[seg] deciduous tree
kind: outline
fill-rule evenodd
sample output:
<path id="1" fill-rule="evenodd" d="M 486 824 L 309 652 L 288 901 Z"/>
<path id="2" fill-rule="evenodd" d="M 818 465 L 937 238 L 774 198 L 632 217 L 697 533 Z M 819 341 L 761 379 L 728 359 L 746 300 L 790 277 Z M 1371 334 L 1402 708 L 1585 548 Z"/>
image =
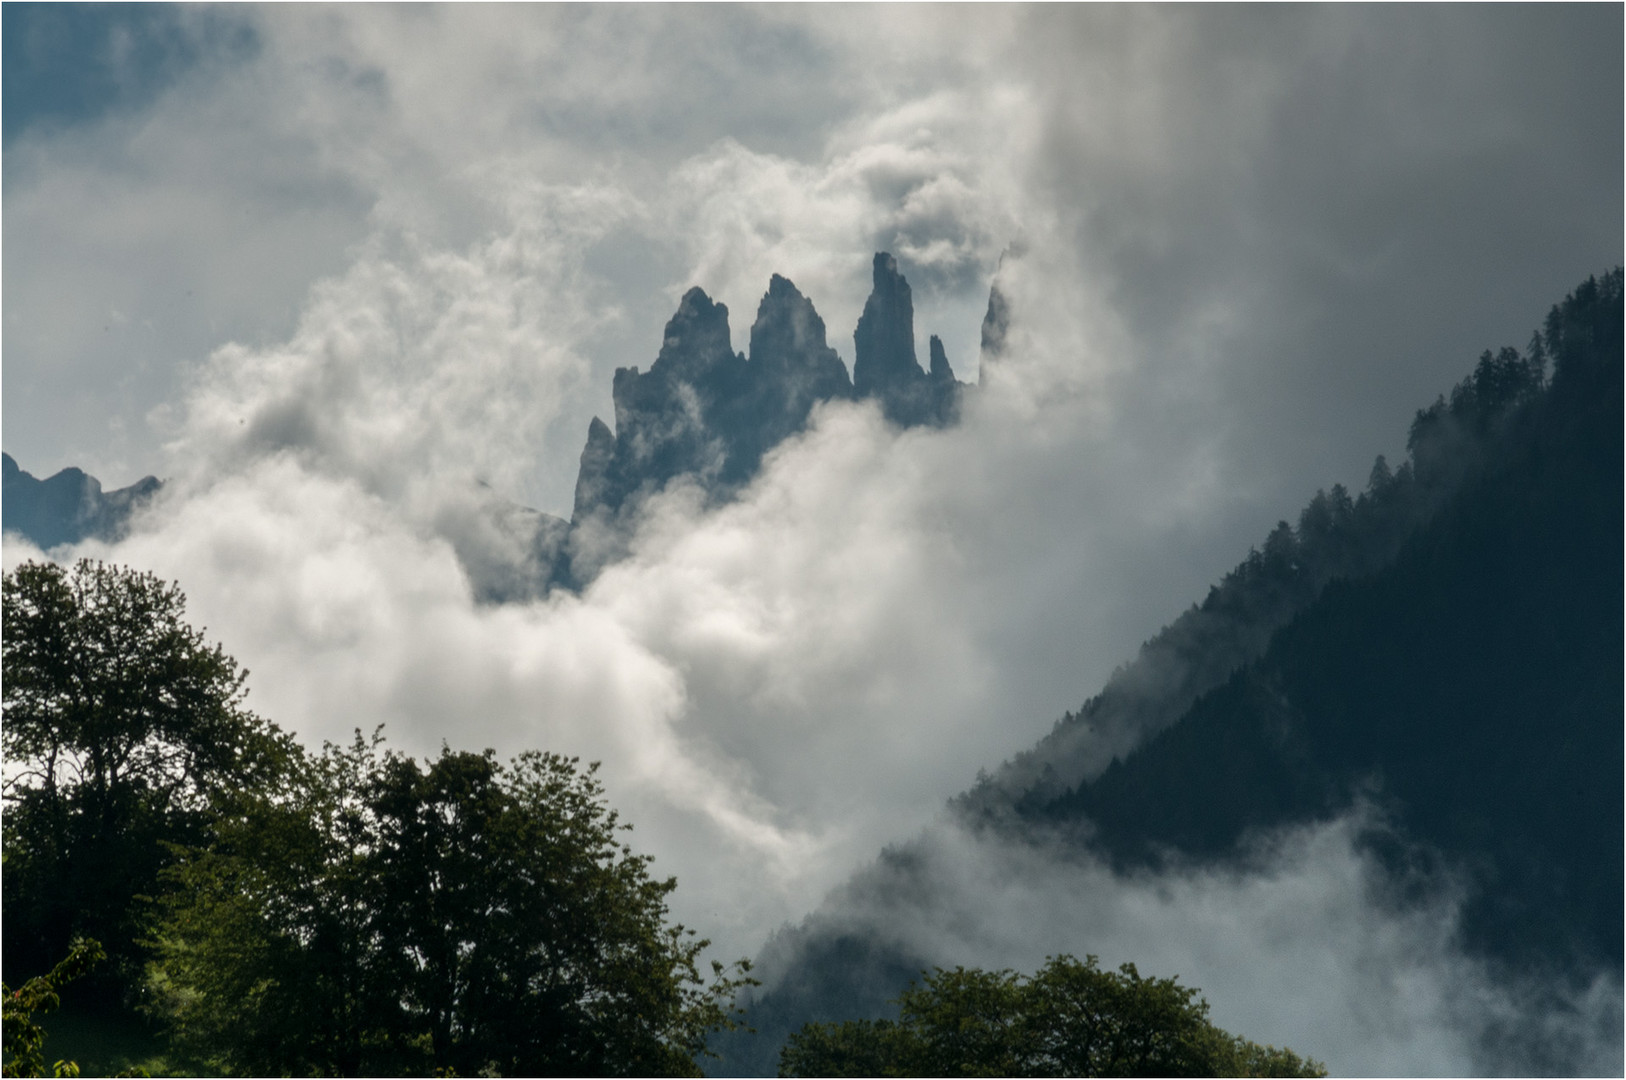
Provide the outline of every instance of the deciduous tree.
<path id="1" fill-rule="evenodd" d="M 1131 963 L 1114 972 L 1101 969 L 1093 955 L 1081 961 L 1064 955 L 1053 958 L 1034 976 L 970 969 L 938 970 L 897 999 L 901 1019 L 806 1025 L 789 1039 L 781 1055 L 782 1076 L 1325 1076 L 1323 1067 L 1288 1050 L 1254 1044 L 1220 1030 L 1207 1019 L 1208 1003 L 1172 978 L 1144 978 Z"/>
<path id="2" fill-rule="evenodd" d="M 248 799 L 217 825 L 218 842 L 171 873 L 177 885 L 159 933 L 153 987 L 182 1049 L 212 1071 L 241 1074 L 361 1075 L 495 1072 L 502 1075 L 699 1075 L 694 1060 L 709 1032 L 730 1024 L 729 1004 L 742 979 L 715 964 L 709 983 L 696 970 L 704 942 L 665 918 L 674 880 L 650 877 L 648 861 L 620 841 L 621 826 L 592 770 L 554 754 L 526 753 L 507 765 L 486 754 L 451 752 L 423 764 L 358 737 L 348 748 L 328 747 L 286 799 Z"/>
<path id="3" fill-rule="evenodd" d="M 80 934 L 100 940 L 127 975 L 139 954 L 141 900 L 158 889 L 160 871 L 171 859 L 169 844 L 199 840 L 213 794 L 270 782 L 297 751 L 288 738 L 243 707 L 245 671 L 183 620 L 184 598 L 176 586 L 125 568 L 82 560 L 73 567 L 27 562 L 3 578 L 3 672 L 5 972 L 12 978 L 47 969 Z"/>

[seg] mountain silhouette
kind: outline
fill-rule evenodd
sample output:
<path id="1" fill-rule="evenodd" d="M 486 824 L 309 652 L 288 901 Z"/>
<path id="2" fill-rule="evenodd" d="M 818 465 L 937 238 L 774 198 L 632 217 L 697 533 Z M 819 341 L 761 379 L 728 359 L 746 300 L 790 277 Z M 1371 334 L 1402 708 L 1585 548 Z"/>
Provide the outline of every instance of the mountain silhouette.
<path id="1" fill-rule="evenodd" d="M 65 468 L 43 481 L 21 469 L 9 454 L 0 454 L 0 462 L 3 466 L 3 487 L 0 491 L 0 529 L 19 534 L 43 550 L 91 538 L 114 542 L 126 533 L 132 513 L 155 495 L 163 484 L 150 475 L 125 488 L 103 493 L 101 482 L 76 467 Z"/>

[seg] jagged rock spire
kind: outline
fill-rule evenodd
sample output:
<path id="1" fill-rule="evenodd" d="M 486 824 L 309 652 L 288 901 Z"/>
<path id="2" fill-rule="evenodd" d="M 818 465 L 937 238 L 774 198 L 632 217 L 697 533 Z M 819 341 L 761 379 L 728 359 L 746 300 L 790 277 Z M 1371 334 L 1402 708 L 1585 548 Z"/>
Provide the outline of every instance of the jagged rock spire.
<path id="1" fill-rule="evenodd" d="M 694 379 L 733 357 L 726 305 L 712 301 L 700 287 L 693 287 L 684 294 L 677 310 L 666 326 L 662 346 L 651 372 L 668 372 L 670 377 Z"/>
<path id="2" fill-rule="evenodd" d="M 945 380 L 953 382 L 954 378 L 952 369 L 947 358 L 946 353 L 940 338 L 935 334 L 930 336 L 929 343 L 929 350 L 930 362 L 929 375 L 931 379 L 939 381 Z"/>
<path id="3" fill-rule="evenodd" d="M 825 326 L 810 300 L 801 293 L 791 281 L 775 273 L 759 305 L 756 321 L 751 329 L 749 355 L 752 363 L 791 368 L 818 366 L 826 359 L 840 360 L 827 344 Z"/>
<path id="4" fill-rule="evenodd" d="M 912 293 L 893 256 L 882 251 L 873 257 L 873 289 L 855 331 L 854 388 L 860 398 L 878 398 L 886 418 L 904 427 L 923 424 L 938 426 L 953 422 L 959 415 L 960 384 L 954 380 L 940 341 L 932 338 L 932 376 L 921 370 L 914 352 Z"/>
<path id="5" fill-rule="evenodd" d="M 592 510 L 605 502 L 610 494 L 616 444 L 615 436 L 601 419 L 595 416 L 590 423 L 586 443 L 580 457 L 578 478 L 575 490 L 572 520 L 577 521 L 586 517 Z"/>
<path id="6" fill-rule="evenodd" d="M 612 383 L 615 425 L 613 436 L 597 417 L 590 427 L 577 484 L 573 523 L 595 514 L 615 516 L 631 496 L 641 489 L 657 489 L 677 475 L 691 473 L 707 481 L 721 469 L 725 453 L 715 430 L 718 411 L 738 395 L 746 359 L 732 351 L 727 308 L 697 287 L 687 291 L 665 329 L 661 349 L 648 373 L 633 367 L 617 368 Z"/>
<path id="7" fill-rule="evenodd" d="M 989 303 L 981 328 L 979 379 L 980 383 L 982 366 L 997 359 L 1004 353 L 1009 327 L 1010 314 L 1008 301 L 996 283 L 990 287 Z"/>
<path id="8" fill-rule="evenodd" d="M 742 482 L 756 471 L 761 455 L 784 438 L 803 429 L 814 405 L 820 401 L 851 398 L 854 391 L 845 366 L 826 340 L 825 325 L 812 304 L 789 280 L 775 273 L 759 305 L 757 319 L 751 331 L 746 393 L 736 399 L 727 420 L 734 435 L 725 474 L 729 480 Z"/>
<path id="9" fill-rule="evenodd" d="M 898 269 L 896 260 L 890 253 L 878 252 L 873 259 L 873 288 L 854 332 L 855 354 L 853 377 L 855 389 L 860 396 L 884 396 L 891 388 L 906 385 L 921 374 L 914 348 L 912 294 L 909 285 Z"/>

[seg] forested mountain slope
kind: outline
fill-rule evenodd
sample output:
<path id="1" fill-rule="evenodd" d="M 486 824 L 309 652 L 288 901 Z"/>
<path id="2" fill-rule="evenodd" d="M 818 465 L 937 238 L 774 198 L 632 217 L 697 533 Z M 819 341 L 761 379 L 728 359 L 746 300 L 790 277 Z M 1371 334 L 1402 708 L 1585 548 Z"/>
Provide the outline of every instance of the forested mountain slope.
<path id="1" fill-rule="evenodd" d="M 1200 862 L 1242 865 L 1251 835 L 1277 827 L 1332 818 L 1363 800 L 1379 809 L 1363 842 L 1395 871 L 1444 869 L 1467 886 L 1461 945 L 1508 972 L 1620 973 L 1622 869 L 1622 358 L 1621 271 L 1585 283 L 1553 311 L 1525 351 L 1485 352 L 1471 376 L 1415 418 L 1406 463 L 1392 472 L 1380 458 L 1360 498 L 1335 487 L 1307 505 L 1295 530 L 1283 523 L 1203 600 L 1150 641 L 1102 690 L 1043 740 L 951 803 L 952 820 L 1002 844 L 1065 842 L 1126 872 Z M 752 1006 L 758 1036 L 725 1044 L 725 1070 L 764 1068 L 784 1035 L 806 1021 L 879 1015 L 912 974 L 937 962 L 842 916 L 842 906 L 881 898 L 894 914 L 927 902 L 912 844 L 888 850 L 799 928 L 785 929 L 763 954 L 767 984 Z"/>
<path id="2" fill-rule="evenodd" d="M 1202 697 L 1182 719 L 1097 777 L 1053 799 L 1027 801 L 1020 812 L 1031 820 L 1090 822 L 1090 843 L 1121 865 L 1155 865 L 1170 852 L 1216 859 L 1234 851 L 1248 830 L 1335 814 L 1362 796 L 1388 807 L 1406 838 L 1467 868 L 1474 882 L 1463 925 L 1469 946 L 1512 963 L 1619 963 L 1622 946 L 1622 388 L 1619 274 L 1584 287 L 1548 321 L 1546 344 L 1556 366 L 1550 389 L 1502 416 L 1471 404 L 1501 394 L 1496 361 L 1488 361 L 1457 391 L 1458 415 L 1498 431 L 1454 498 L 1410 538 L 1389 568 L 1366 579 L 1339 579 L 1276 636 L 1263 656 Z"/>
<path id="3" fill-rule="evenodd" d="M 1512 415 L 1522 415 L 1544 392 L 1548 349 L 1538 333 L 1523 356 L 1511 348 L 1483 354 L 1473 374 L 1414 418 L 1408 440 L 1408 459 L 1393 471 L 1381 454 L 1374 462 L 1365 492 L 1353 498 L 1340 483 L 1316 494 L 1299 515 L 1296 529 L 1283 521 L 1207 595 L 1142 646 L 1135 660 L 1117 669 L 1102 692 L 1060 719 L 1051 733 L 955 800 L 960 810 L 985 817 L 1043 806 L 1099 773 L 1142 741 L 1179 719 L 1199 698 L 1263 653 L 1273 634 L 1317 598 L 1330 581 L 1367 577 L 1392 562 L 1402 545 L 1476 470 L 1508 433 Z"/>

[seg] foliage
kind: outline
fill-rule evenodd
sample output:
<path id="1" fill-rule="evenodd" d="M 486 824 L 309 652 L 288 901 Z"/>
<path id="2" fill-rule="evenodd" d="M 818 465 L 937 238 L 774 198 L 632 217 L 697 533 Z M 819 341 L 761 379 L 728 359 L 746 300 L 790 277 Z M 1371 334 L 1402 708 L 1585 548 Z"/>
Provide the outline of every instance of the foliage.
<path id="1" fill-rule="evenodd" d="M 29 562 L 4 578 L 5 923 L 7 971 L 39 970 L 49 949 L 60 957 L 73 935 L 97 933 L 124 976 L 144 975 L 145 1011 L 166 1023 L 183 1058 L 207 1071 L 259 1073 L 693 1073 L 707 1033 L 733 1023 L 727 1004 L 746 979 L 715 964 L 709 982 L 696 969 L 706 943 L 664 920 L 673 881 L 650 878 L 647 861 L 616 840 L 620 826 L 592 772 L 556 755 L 528 754 L 505 766 L 486 755 L 447 752 L 423 765 L 364 741 L 313 756 L 243 707 L 245 671 L 183 621 L 182 593 L 150 575 L 83 560 L 71 568 Z M 43 1052 L 29 1014 L 55 1001 L 55 986 L 89 954 L 76 947 L 71 963 L 7 996 L 7 1054 L 28 1069 Z M 117 1005 L 104 1002 L 102 1020 L 116 1021 Z"/>
<path id="2" fill-rule="evenodd" d="M 126 970 L 137 968 L 141 898 L 157 891 L 160 870 L 170 861 L 169 844 L 201 838 L 211 798 L 224 789 L 268 782 L 296 751 L 287 737 L 243 708 L 245 671 L 183 621 L 182 593 L 154 576 L 86 560 L 70 568 L 30 562 L 5 575 L 3 584 L 4 836 L 4 946 L 7 973 L 39 970 L 66 952 L 74 936 L 94 936 Z"/>
<path id="3" fill-rule="evenodd" d="M 37 1014 L 53 1011 L 60 1006 L 60 990 L 67 983 L 80 977 L 105 958 L 105 952 L 99 943 L 90 939 L 78 939 L 72 945 L 67 956 L 46 975 L 32 978 L 15 990 L 0 982 L 0 1005 L 3 1009 L 3 1049 L 6 1060 L 0 1074 L 9 1077 L 45 1076 L 43 1049 L 47 1031 L 34 1019 Z M 73 1061 L 59 1060 L 53 1064 L 51 1075 L 55 1077 L 76 1077 L 80 1075 L 79 1065 Z"/>
<path id="4" fill-rule="evenodd" d="M 781 1054 L 780 1076 L 1325 1076 L 1323 1067 L 1288 1050 L 1261 1046 L 1223 1032 L 1207 1020 L 1208 1004 L 1172 978 L 1142 978 L 1131 963 L 1114 972 L 1102 970 L 1093 955 L 1083 960 L 1055 956 L 1034 976 L 960 968 L 943 970 L 910 987 L 897 1000 L 901 1019 L 807 1025 L 791 1036 Z"/>
<path id="5" fill-rule="evenodd" d="M 151 984 L 180 1049 L 214 1072 L 249 1074 L 692 1074 L 707 1033 L 732 1024 L 727 1003 L 746 980 L 715 964 L 708 984 L 696 969 L 705 941 L 664 920 L 675 881 L 651 878 L 648 861 L 616 839 L 625 827 L 605 804 L 593 770 L 554 754 L 527 753 L 505 766 L 491 755 L 451 752 L 423 765 L 358 737 L 349 748 L 331 746 L 309 761 L 299 783 L 279 798 L 245 798 L 219 821 L 215 845 L 192 854 L 169 875 L 177 886 L 158 932 Z"/>

